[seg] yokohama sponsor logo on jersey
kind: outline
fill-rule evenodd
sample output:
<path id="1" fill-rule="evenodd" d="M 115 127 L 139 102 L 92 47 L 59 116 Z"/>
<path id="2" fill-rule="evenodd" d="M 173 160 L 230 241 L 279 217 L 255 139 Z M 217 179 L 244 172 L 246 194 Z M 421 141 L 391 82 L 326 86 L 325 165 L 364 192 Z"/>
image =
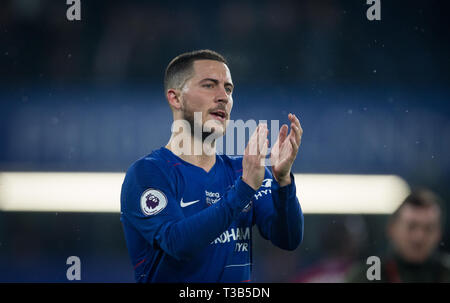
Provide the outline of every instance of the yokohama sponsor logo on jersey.
<path id="1" fill-rule="evenodd" d="M 223 233 L 217 238 L 212 242 L 212 244 L 223 243 L 227 243 L 231 241 L 231 240 L 236 241 L 241 241 L 250 240 L 250 229 L 251 228 L 248 227 L 244 228 L 231 228 Z"/>

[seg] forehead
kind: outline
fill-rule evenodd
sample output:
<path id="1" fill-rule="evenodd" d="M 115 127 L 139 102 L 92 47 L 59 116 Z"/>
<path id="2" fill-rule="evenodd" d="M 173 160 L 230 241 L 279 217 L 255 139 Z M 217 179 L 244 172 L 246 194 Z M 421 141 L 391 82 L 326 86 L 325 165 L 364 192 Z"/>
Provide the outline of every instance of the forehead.
<path id="1" fill-rule="evenodd" d="M 214 60 L 196 60 L 193 64 L 194 73 L 193 77 L 200 80 L 206 78 L 210 78 L 219 80 L 226 82 L 232 82 L 231 78 L 231 74 L 229 70 L 227 65 L 221 62 Z"/>
<path id="2" fill-rule="evenodd" d="M 436 206 L 424 207 L 416 207 L 407 205 L 400 211 L 400 218 L 404 221 L 408 221 L 408 222 L 412 221 L 424 223 L 433 223 L 439 221 L 439 210 Z"/>

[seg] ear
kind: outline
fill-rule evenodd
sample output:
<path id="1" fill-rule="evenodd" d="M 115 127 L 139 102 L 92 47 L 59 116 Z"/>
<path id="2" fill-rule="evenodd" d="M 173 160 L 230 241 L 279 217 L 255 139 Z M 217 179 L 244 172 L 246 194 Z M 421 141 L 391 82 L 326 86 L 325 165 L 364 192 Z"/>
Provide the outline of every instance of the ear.
<path id="1" fill-rule="evenodd" d="M 166 93 L 166 97 L 168 101 L 170 106 L 174 109 L 181 109 L 182 106 L 180 98 L 180 93 L 178 90 L 174 89 L 168 89 Z"/>

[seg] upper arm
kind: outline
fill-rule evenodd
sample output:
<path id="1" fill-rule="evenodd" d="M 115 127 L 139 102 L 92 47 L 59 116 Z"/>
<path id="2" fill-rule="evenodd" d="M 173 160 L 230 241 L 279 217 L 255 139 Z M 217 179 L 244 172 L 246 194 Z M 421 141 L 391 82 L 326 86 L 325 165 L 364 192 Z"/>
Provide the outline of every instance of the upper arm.
<path id="1" fill-rule="evenodd" d="M 161 227 L 169 222 L 178 220 L 184 217 L 178 204 L 167 175 L 155 164 L 148 160 L 141 160 L 128 169 L 122 188 L 121 199 L 121 210 L 122 214 L 147 241 L 150 245 L 155 246 L 155 237 Z"/>

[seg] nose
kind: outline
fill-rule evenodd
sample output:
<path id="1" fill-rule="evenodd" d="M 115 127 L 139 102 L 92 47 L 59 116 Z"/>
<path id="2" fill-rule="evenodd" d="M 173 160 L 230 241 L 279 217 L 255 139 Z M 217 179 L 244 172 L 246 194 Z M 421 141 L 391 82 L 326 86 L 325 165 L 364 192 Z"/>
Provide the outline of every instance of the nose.
<path id="1" fill-rule="evenodd" d="M 412 239 L 417 243 L 421 243 L 425 240 L 427 236 L 426 231 L 422 228 L 417 228 L 413 235 Z"/>
<path id="2" fill-rule="evenodd" d="M 226 91 L 224 87 L 221 87 L 218 92 L 216 98 L 216 102 L 227 104 L 229 101 L 229 96 Z"/>

